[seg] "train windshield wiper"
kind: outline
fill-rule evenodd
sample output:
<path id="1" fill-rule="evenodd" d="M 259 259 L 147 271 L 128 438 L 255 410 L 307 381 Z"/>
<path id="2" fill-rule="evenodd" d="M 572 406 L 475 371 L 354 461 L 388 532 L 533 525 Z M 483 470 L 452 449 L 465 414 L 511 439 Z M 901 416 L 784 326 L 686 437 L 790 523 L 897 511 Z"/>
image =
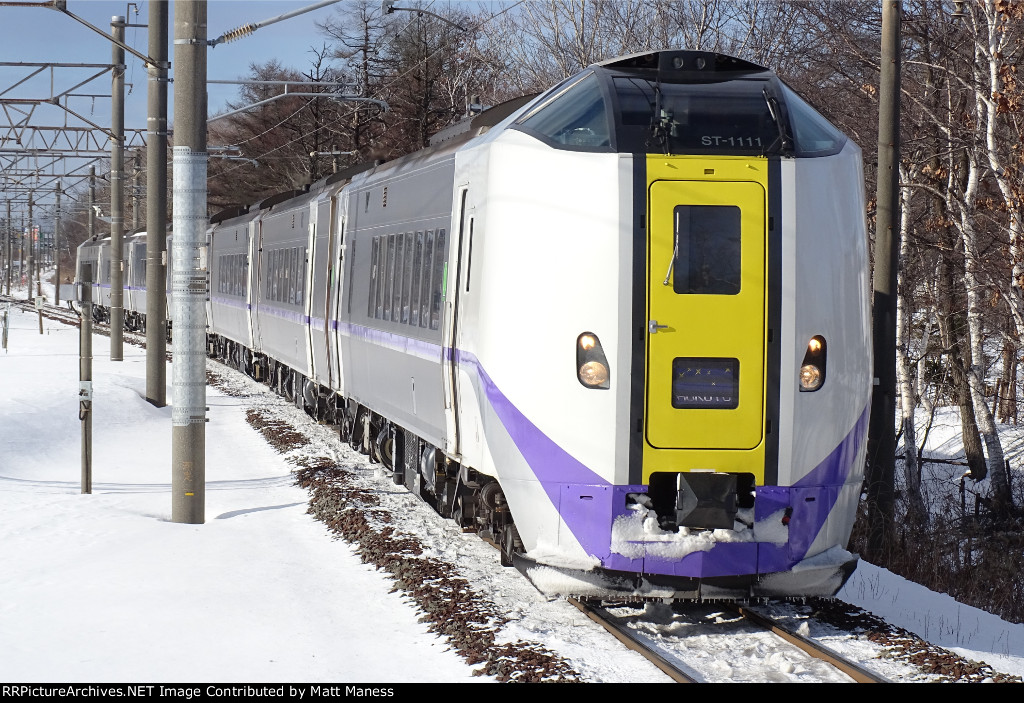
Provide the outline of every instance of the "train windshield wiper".
<path id="1" fill-rule="evenodd" d="M 787 133 L 784 125 L 781 119 L 778 99 L 770 95 L 765 87 L 762 94 L 766 102 L 771 117 L 776 126 L 778 133 L 778 137 L 766 151 L 767 152 L 776 143 L 781 143 L 781 150 L 785 153 L 792 152 L 793 148 L 792 141 Z"/>

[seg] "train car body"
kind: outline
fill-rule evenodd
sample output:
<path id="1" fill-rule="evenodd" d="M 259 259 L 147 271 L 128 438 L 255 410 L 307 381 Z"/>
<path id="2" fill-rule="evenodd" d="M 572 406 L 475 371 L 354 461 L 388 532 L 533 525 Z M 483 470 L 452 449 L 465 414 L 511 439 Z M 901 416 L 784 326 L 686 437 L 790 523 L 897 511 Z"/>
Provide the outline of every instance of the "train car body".
<path id="1" fill-rule="evenodd" d="M 860 494 L 871 374 L 864 205 L 860 150 L 767 70 L 713 54 L 666 52 L 616 60 L 575 76 L 483 134 L 384 165 L 355 178 L 348 191 L 349 295 L 342 347 L 350 398 L 441 450 L 443 460 L 412 461 L 426 491 L 446 512 L 457 513 L 472 471 L 497 479 L 512 520 L 489 530 L 542 591 L 697 597 L 834 593 L 853 569 L 855 557 L 845 551 Z M 447 248 L 427 265 L 421 244 L 432 231 Z M 439 281 L 425 324 L 424 280 Z"/>
<path id="2" fill-rule="evenodd" d="M 79 246 L 76 261 L 76 281 L 82 281 L 83 264 L 90 264 L 91 290 L 94 312 L 98 320 L 109 319 L 109 309 L 111 297 L 111 241 L 109 235 L 104 237 L 96 237 L 85 241 Z"/>
<path id="3" fill-rule="evenodd" d="M 145 331 L 145 324 L 147 309 L 147 287 L 146 280 L 147 258 L 147 239 L 145 230 L 136 230 L 125 234 L 126 241 L 124 314 L 125 326 L 129 330 L 141 332 Z"/>
<path id="4" fill-rule="evenodd" d="M 216 331 L 219 348 L 213 351 L 220 357 L 232 360 L 236 366 L 250 365 L 253 346 L 252 311 L 254 284 L 259 278 L 250 266 L 254 258 L 254 245 L 258 242 L 258 209 L 242 209 L 215 221 L 211 227 L 208 246 L 208 263 L 210 274 L 210 291 L 207 314 L 210 327 Z M 258 246 L 255 253 L 258 257 Z"/>
<path id="5" fill-rule="evenodd" d="M 147 307 L 147 233 L 143 230 L 135 230 L 124 234 L 123 245 L 124 326 L 130 331 L 144 332 L 146 327 Z M 110 317 L 111 285 L 111 236 L 88 238 L 77 249 L 75 279 L 77 283 L 83 280 L 82 264 L 91 264 L 93 314 L 97 322 L 109 322 Z M 172 267 L 168 265 L 165 270 L 166 275 L 165 286 L 166 294 L 165 319 L 170 308 L 171 292 L 170 284 Z M 171 245 L 171 237 L 168 233 L 166 242 L 167 252 Z M 76 301 L 81 302 L 77 288 Z"/>
<path id="6" fill-rule="evenodd" d="M 280 389 L 320 419 L 339 424 L 342 437 L 383 464 L 440 512 L 499 544 L 503 565 L 515 565 L 544 593 L 633 598 L 714 598 L 833 595 L 851 573 L 857 558 L 846 551 L 862 483 L 872 373 L 868 296 L 868 250 L 860 150 L 768 70 L 727 56 L 703 52 L 667 51 L 633 55 L 593 66 L 535 98 L 501 105 L 438 134 L 434 146 L 388 163 L 361 166 L 214 222 L 210 232 L 210 351 Z"/>

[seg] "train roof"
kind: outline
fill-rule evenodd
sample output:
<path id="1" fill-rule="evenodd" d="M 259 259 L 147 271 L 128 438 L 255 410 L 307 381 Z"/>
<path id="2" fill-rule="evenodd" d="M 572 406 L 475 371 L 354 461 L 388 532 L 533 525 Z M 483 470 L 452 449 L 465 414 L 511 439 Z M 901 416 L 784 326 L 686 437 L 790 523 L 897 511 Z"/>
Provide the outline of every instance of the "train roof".
<path id="1" fill-rule="evenodd" d="M 600 62 L 594 65 L 607 69 L 629 72 L 654 74 L 660 81 L 671 81 L 727 80 L 743 75 L 772 72 L 765 67 L 731 56 L 714 52 L 679 50 L 666 50 L 650 52 L 640 52 Z"/>
<path id="2" fill-rule="evenodd" d="M 540 93 L 533 93 L 505 101 L 487 109 L 476 115 L 464 119 L 457 123 L 439 131 L 430 138 L 431 147 L 469 133 L 477 134 L 496 125 L 537 97 Z"/>

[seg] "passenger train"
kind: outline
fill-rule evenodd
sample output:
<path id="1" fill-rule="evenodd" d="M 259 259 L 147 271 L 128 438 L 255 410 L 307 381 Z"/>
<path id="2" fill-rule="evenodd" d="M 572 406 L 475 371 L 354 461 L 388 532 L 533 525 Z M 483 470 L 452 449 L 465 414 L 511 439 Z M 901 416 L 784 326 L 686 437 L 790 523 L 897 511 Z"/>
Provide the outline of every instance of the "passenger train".
<path id="1" fill-rule="evenodd" d="M 499 545 L 502 565 L 515 565 L 543 592 L 555 595 L 685 599 L 833 595 L 855 568 L 857 557 L 846 550 L 862 486 L 872 374 L 867 240 L 861 150 L 769 70 L 735 58 L 708 52 L 665 51 L 632 55 L 594 65 L 542 94 L 500 105 L 437 134 L 430 147 L 396 160 L 349 168 L 304 189 L 216 215 L 207 240 L 209 354 L 271 385 L 319 419 L 339 425 L 342 438 L 383 464 L 394 477 L 441 513 Z M 132 272 L 146 258 L 143 234 L 127 238 L 127 323 L 144 325 L 144 276 Z M 84 243 L 79 257 L 99 260 L 98 303 L 103 304 L 104 241 Z"/>

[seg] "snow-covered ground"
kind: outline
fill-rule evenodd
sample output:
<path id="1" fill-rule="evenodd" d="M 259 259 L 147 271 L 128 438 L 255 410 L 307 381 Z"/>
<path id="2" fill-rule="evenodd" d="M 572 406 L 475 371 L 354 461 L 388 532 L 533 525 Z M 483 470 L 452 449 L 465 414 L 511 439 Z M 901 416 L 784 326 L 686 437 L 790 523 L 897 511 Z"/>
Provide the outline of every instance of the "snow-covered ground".
<path id="1" fill-rule="evenodd" d="M 123 362 L 109 362 L 109 338 L 94 336 L 93 494 L 80 494 L 80 424 L 78 420 L 78 329 L 47 320 L 40 336 L 36 314 L 13 308 L 7 351 L 0 349 L 0 681 L 146 681 L 487 682 L 418 619 L 418 613 L 383 574 L 362 563 L 348 544 L 337 540 L 306 512 L 308 496 L 289 475 L 294 467 L 246 423 L 248 379 L 239 378 L 240 396 L 208 389 L 205 525 L 170 523 L 170 408 L 156 409 L 145 400 L 145 351 L 125 344 Z M 485 544 L 428 515 L 420 521 L 432 549 L 440 551 L 515 616 L 505 636 L 533 640 L 565 657 L 587 680 L 603 682 L 663 682 L 663 673 L 620 645 L 565 602 L 542 599 L 515 570 L 497 569 L 497 554 Z M 939 595 L 864 563 L 839 596 L 927 639 L 1012 674 L 1024 675 L 1024 629 Z M 324 452 L 336 452 L 353 470 L 371 479 L 380 472 L 346 449 L 324 443 Z M 381 488 L 382 498 L 413 501 L 410 495 Z"/>

